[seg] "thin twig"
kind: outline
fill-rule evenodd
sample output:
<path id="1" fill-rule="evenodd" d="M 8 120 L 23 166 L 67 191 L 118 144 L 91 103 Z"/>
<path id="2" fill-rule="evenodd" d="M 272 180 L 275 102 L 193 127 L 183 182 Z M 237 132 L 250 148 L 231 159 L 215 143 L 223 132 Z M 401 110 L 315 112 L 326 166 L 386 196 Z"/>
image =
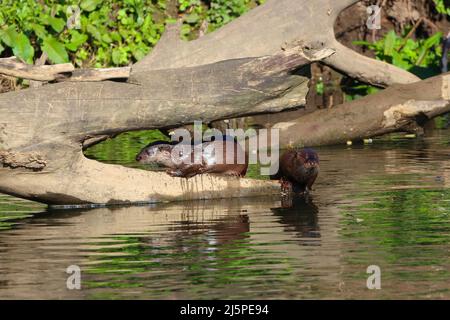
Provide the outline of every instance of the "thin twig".
<path id="1" fill-rule="evenodd" d="M 406 44 L 408 39 L 412 36 L 418 27 L 424 20 L 424 19 L 422 16 L 415 24 L 413 27 L 406 36 L 403 43 L 397 51 L 399 52 L 403 49 Z"/>

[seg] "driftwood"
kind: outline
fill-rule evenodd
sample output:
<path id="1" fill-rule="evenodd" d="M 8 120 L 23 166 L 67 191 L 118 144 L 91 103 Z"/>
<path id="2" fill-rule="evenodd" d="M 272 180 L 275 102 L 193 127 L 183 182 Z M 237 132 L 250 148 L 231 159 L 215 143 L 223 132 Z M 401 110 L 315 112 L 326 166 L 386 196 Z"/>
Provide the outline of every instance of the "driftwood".
<path id="1" fill-rule="evenodd" d="M 133 72 L 139 72 L 151 70 L 187 67 L 202 65 L 225 60 L 272 55 L 278 52 L 282 46 L 300 40 L 312 44 L 335 49 L 336 54 L 324 61 L 328 65 L 364 82 L 384 87 L 396 83 L 408 83 L 420 80 L 416 76 L 392 65 L 365 57 L 343 46 L 335 39 L 333 28 L 336 19 L 341 11 L 361 0 L 268 0 L 266 4 L 256 8 L 238 19 L 226 25 L 217 31 L 190 42 L 181 41 L 179 36 L 180 24 L 169 25 L 165 33 L 151 54 L 133 66 Z M 47 81 L 55 80 L 55 72 L 48 72 L 40 71 L 47 76 L 41 78 L 34 74 L 12 74 L 3 67 L 0 60 L 0 73 L 36 80 Z M 123 69 L 120 73 L 120 78 L 127 74 L 127 70 Z M 97 77 L 85 81 L 99 81 L 103 79 Z M 73 81 L 83 81 L 79 74 Z M 44 69 L 33 67 L 35 71 Z M 71 72 L 72 70 L 59 72 Z"/>
<path id="2" fill-rule="evenodd" d="M 124 203 L 188 199 L 220 198 L 270 194 L 280 190 L 274 182 L 201 175 L 189 180 L 168 177 L 165 173 L 150 172 L 99 163 L 85 158 L 82 149 L 122 132 L 159 128 L 170 128 L 201 120 L 205 122 L 247 115 L 276 112 L 304 105 L 308 87 L 308 65 L 313 61 L 319 60 L 360 80 L 382 86 L 398 83 L 412 83 L 419 80 L 414 75 L 386 63 L 366 58 L 340 45 L 334 37 L 333 25 L 340 11 L 359 0 L 268 0 L 265 4 L 253 10 L 217 31 L 190 42 L 179 41 L 178 25 L 171 25 L 151 54 L 132 67 L 128 82 L 103 81 L 99 82 L 71 82 L 69 78 L 53 73 L 53 78 L 62 82 L 0 95 L 0 192 L 51 204 Z M 336 109 L 334 127 L 338 130 L 340 121 L 347 121 L 345 116 L 346 108 Z M 428 100 L 442 100 L 431 94 Z M 318 118 L 316 124 L 329 125 Z M 79 71 L 71 71 L 75 80 Z M 308 135 L 314 131 L 301 131 Z"/>
<path id="3" fill-rule="evenodd" d="M 51 81 L 55 80 L 56 76 L 61 73 L 70 72 L 75 70 L 74 66 L 70 63 L 65 64 L 49 65 L 36 66 L 34 65 L 29 65 L 20 61 L 15 57 L 9 57 L 0 59 L 0 74 L 21 78 L 40 81 Z"/>
<path id="4" fill-rule="evenodd" d="M 127 79 L 130 75 L 131 67 L 87 69 L 81 69 L 75 70 L 75 67 L 70 63 L 50 65 L 45 65 L 41 64 L 31 65 L 22 62 L 15 57 L 0 58 L 0 74 L 20 78 L 37 81 L 47 82 L 52 81 L 101 81 L 120 78 Z"/>
<path id="5" fill-rule="evenodd" d="M 66 78 L 62 77 L 56 80 L 69 81 L 102 81 L 112 79 L 128 79 L 130 75 L 131 67 L 122 67 L 118 68 L 109 68 L 87 69 L 82 69 L 74 70 L 69 77 Z"/>
<path id="6" fill-rule="evenodd" d="M 198 199 L 264 195 L 278 192 L 279 188 L 275 182 L 202 175 L 189 180 L 172 178 L 163 173 L 145 171 L 104 164 L 84 158 L 82 148 L 124 131 L 156 128 L 187 123 L 195 119 L 207 121 L 236 115 L 278 111 L 298 105 L 307 92 L 307 79 L 298 68 L 331 55 L 335 52 L 329 48 L 305 49 L 303 45 L 294 45 L 273 56 L 232 60 L 195 67 L 154 71 L 150 73 L 135 73 L 131 83 L 111 82 L 67 82 L 2 94 L 0 98 L 0 165 L 0 191 L 21 197 L 51 204 L 129 203 L 184 199 Z"/>
<path id="7" fill-rule="evenodd" d="M 317 111 L 293 120 L 279 123 L 272 127 L 280 129 L 280 142 L 283 146 L 288 145 L 310 146 L 329 145 L 343 143 L 347 141 L 355 141 L 394 132 L 407 132 L 414 133 L 419 135 L 423 133 L 423 126 L 428 120 L 440 115 L 450 112 L 450 73 L 442 75 L 418 82 L 406 85 L 394 85 L 378 93 L 350 102 L 336 106 L 330 109 Z"/>
<path id="8" fill-rule="evenodd" d="M 362 81 L 384 87 L 396 83 L 410 83 L 420 80 L 415 75 L 387 63 L 365 57 L 349 49 L 337 42 L 334 33 L 334 24 L 340 12 L 349 6 L 361 0 L 268 0 L 265 4 L 254 9 L 241 17 L 212 33 L 190 42 L 181 41 L 179 35 L 179 25 L 170 26 L 150 55 L 149 55 L 133 66 L 133 71 L 138 72 L 148 70 L 193 66 L 231 59 L 260 56 L 273 55 L 286 43 L 302 40 L 308 43 L 315 43 L 326 47 L 335 49 L 336 54 L 325 60 L 325 63 Z"/>

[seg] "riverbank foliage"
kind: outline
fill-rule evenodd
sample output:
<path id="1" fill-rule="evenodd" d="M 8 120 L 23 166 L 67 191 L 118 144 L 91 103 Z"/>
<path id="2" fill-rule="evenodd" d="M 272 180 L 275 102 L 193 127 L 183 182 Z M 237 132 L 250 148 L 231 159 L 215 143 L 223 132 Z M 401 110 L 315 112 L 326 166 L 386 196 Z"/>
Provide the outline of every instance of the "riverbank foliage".
<path id="1" fill-rule="evenodd" d="M 441 73 L 442 47 L 443 36 L 442 32 L 438 32 L 427 38 L 421 39 L 411 39 L 408 28 L 404 35 L 399 35 L 393 30 L 389 31 L 385 36 L 376 42 L 362 41 L 355 41 L 352 43 L 363 46 L 372 51 L 376 59 L 387 62 L 412 73 L 423 79 L 437 75 Z M 352 81 L 350 86 L 343 88 L 348 101 L 371 94 L 379 91 L 379 89 L 373 86 Z"/>
<path id="2" fill-rule="evenodd" d="M 54 0 L 3 0 L 0 9 L 0 56 L 14 55 L 29 63 L 33 63 L 45 52 L 51 63 L 73 62 L 77 67 L 111 67 L 128 65 L 139 60 L 149 53 L 158 41 L 164 29 L 166 23 L 172 23 L 179 19 L 183 20 L 182 34 L 185 39 L 193 39 L 201 32 L 211 32 L 260 4 L 263 0 L 214 0 L 210 1 L 192 0 L 125 0 L 121 1 L 111 0 L 68 0 L 63 2 Z"/>
<path id="3" fill-rule="evenodd" d="M 74 0 L 59 1 L 55 0 L 3 0 L 0 9 L 0 57 L 16 56 L 30 64 L 35 63 L 45 53 L 50 63 L 72 62 L 76 67 L 113 67 L 129 65 L 141 59 L 150 52 L 159 40 L 167 24 L 182 20 L 181 37 L 187 41 L 217 29 L 264 2 L 264 0 Z M 440 66 L 442 55 L 441 43 L 444 36 L 442 32 L 436 32 L 432 35 L 417 36 L 412 21 L 410 26 L 402 26 L 402 32 L 389 31 L 376 41 L 358 41 L 354 42 L 367 49 L 368 54 L 416 74 L 423 79 L 440 73 Z M 342 86 L 348 101 L 378 91 L 377 88 L 351 80 Z M 429 4 L 442 16 L 450 16 L 450 8 L 444 0 L 434 0 Z M 317 94 L 321 95 L 325 89 L 319 83 Z"/>

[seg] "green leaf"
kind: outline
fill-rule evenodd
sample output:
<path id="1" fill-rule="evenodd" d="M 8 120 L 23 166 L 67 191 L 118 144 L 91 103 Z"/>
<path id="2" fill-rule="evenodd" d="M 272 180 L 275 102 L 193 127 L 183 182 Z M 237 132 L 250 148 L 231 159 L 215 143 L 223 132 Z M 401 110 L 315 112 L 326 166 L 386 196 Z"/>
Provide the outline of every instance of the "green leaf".
<path id="1" fill-rule="evenodd" d="M 116 31 L 114 31 L 110 33 L 111 39 L 116 42 L 120 42 L 122 39 L 121 35 Z"/>
<path id="2" fill-rule="evenodd" d="M 22 59 L 28 63 L 33 63 L 34 52 L 34 48 L 31 45 L 29 40 L 24 33 L 20 33 L 17 37 L 14 44 L 13 51 L 14 55 Z"/>
<path id="3" fill-rule="evenodd" d="M 136 48 L 136 50 L 132 50 L 134 51 L 132 53 L 136 60 L 138 61 L 142 59 L 147 55 L 148 51 L 143 48 Z"/>
<path id="4" fill-rule="evenodd" d="M 38 37 L 38 38 L 43 39 L 45 39 L 46 38 L 48 33 L 47 32 L 44 26 L 37 24 L 31 24 L 31 28 Z"/>
<path id="5" fill-rule="evenodd" d="M 450 12 L 450 8 L 447 8 L 445 3 L 444 0 L 433 0 L 435 4 L 436 8 L 437 11 L 442 14 L 449 14 Z"/>
<path id="6" fill-rule="evenodd" d="M 182 37 L 187 38 L 191 31 L 191 27 L 187 24 L 183 24 L 181 27 L 181 31 L 180 32 Z"/>
<path id="7" fill-rule="evenodd" d="M 408 70 L 413 66 L 407 61 L 405 61 L 404 56 L 400 54 L 394 50 L 392 53 L 393 53 L 393 60 L 392 62 L 394 65 L 406 70 Z"/>
<path id="8" fill-rule="evenodd" d="M 90 24 L 87 26 L 87 30 L 96 40 L 101 41 L 102 41 L 102 39 L 100 31 L 94 26 Z"/>
<path id="9" fill-rule="evenodd" d="M 96 7 L 103 1 L 101 0 L 83 0 L 80 5 L 81 9 L 85 10 L 86 11 L 90 12 L 96 9 Z"/>
<path id="10" fill-rule="evenodd" d="M 117 65 L 122 65 L 127 63 L 129 59 L 128 56 L 128 52 L 130 51 L 129 47 L 116 47 L 118 48 L 114 48 L 112 52 L 112 59 L 114 64 Z"/>
<path id="11" fill-rule="evenodd" d="M 171 17 L 168 18 L 165 20 L 166 24 L 175 24 L 177 23 L 177 19 L 173 18 L 169 18 Z"/>
<path id="12" fill-rule="evenodd" d="M 385 55 L 389 56 L 393 56 L 394 48 L 397 37 L 395 31 L 390 31 L 386 36 L 385 40 L 384 53 Z"/>
<path id="13" fill-rule="evenodd" d="M 363 41 L 355 40 L 357 41 L 352 41 L 352 44 L 356 45 L 365 46 L 371 46 L 372 44 L 372 43 L 367 41 Z"/>
<path id="14" fill-rule="evenodd" d="M 64 63 L 68 62 L 68 55 L 66 50 L 63 44 L 58 41 L 58 40 L 51 36 L 49 36 L 44 40 L 43 44 L 42 49 L 48 56 L 50 60 L 54 63 Z"/>
<path id="15" fill-rule="evenodd" d="M 12 48 L 15 55 L 28 63 L 32 63 L 34 55 L 34 49 L 31 45 L 29 40 L 26 35 L 22 33 L 18 33 L 12 25 L 8 28 L 0 31 L 0 39 L 8 46 Z"/>
<path id="16" fill-rule="evenodd" d="M 61 18 L 49 17 L 48 20 L 48 22 L 53 29 L 57 32 L 59 33 L 60 32 L 64 29 L 65 25 L 65 21 L 62 19 Z"/>
<path id="17" fill-rule="evenodd" d="M 194 12 L 194 13 L 188 15 L 185 19 L 186 22 L 190 24 L 196 24 L 200 19 L 200 18 L 198 14 Z"/>
<path id="18" fill-rule="evenodd" d="M 4 50 L 5 49 L 2 45 L 0 41 L 0 43 L 0 55 Z"/>
<path id="19" fill-rule="evenodd" d="M 426 40 L 424 43 L 418 58 L 416 62 L 414 63 L 417 65 L 421 65 L 423 62 L 429 50 L 434 46 L 436 46 L 440 44 L 442 36 L 442 32 L 439 32 L 434 35 Z"/>
<path id="20" fill-rule="evenodd" d="M 426 48 L 430 48 L 437 45 L 440 45 L 442 38 L 443 35 L 442 32 L 438 32 L 432 36 L 425 41 L 424 45 Z"/>
<path id="21" fill-rule="evenodd" d="M 107 43 L 111 43 L 113 41 L 109 35 L 110 34 L 106 33 L 104 34 L 103 34 L 101 38 L 103 42 Z"/>
<path id="22" fill-rule="evenodd" d="M 112 60 L 115 65 L 120 65 L 121 59 L 121 51 L 119 49 L 115 48 L 114 50 L 113 48 L 112 55 Z"/>
<path id="23" fill-rule="evenodd" d="M 18 38 L 18 34 L 17 32 L 13 26 L 3 30 L 0 30 L 0 38 L 6 45 L 10 47 L 14 47 L 14 43 L 15 43 L 17 36 Z"/>
<path id="24" fill-rule="evenodd" d="M 71 38 L 70 42 L 65 44 L 66 48 L 70 50 L 71 51 L 75 51 L 83 44 L 88 40 L 88 36 L 84 34 L 82 34 L 75 30 L 71 30 Z"/>

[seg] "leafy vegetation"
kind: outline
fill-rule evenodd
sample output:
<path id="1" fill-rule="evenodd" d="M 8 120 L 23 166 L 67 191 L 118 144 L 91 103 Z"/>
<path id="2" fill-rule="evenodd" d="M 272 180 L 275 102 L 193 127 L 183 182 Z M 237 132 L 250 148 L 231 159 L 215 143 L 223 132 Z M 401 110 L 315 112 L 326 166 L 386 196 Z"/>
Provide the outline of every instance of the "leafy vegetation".
<path id="1" fill-rule="evenodd" d="M 155 16 L 156 12 L 163 10 L 164 4 L 160 1 L 145 0 L 103 1 L 96 0 L 66 1 L 62 4 L 58 1 L 48 0 L 43 1 L 27 0 L 5 0 L 0 8 L 0 53 L 8 48 L 12 49 L 12 53 L 30 64 L 44 52 L 48 55 L 50 61 L 54 63 L 62 63 L 72 61 L 79 66 L 87 65 L 98 67 L 126 65 L 143 57 L 158 40 L 164 28 L 164 18 L 159 19 Z"/>
<path id="2" fill-rule="evenodd" d="M 442 54 L 441 44 L 443 39 L 443 34 L 438 32 L 427 38 L 412 39 L 410 32 L 413 27 L 411 26 L 405 29 L 404 35 L 398 35 L 395 31 L 391 30 L 381 39 L 373 43 L 366 41 L 355 41 L 352 43 L 363 46 L 373 51 L 376 59 L 387 62 L 415 74 L 423 79 L 439 74 Z M 344 88 L 347 100 L 353 100 L 363 96 L 377 92 L 378 88 L 355 81 L 350 81 L 348 85 Z M 450 15 L 450 9 L 444 0 L 434 0 L 436 10 L 440 13 Z"/>
<path id="3" fill-rule="evenodd" d="M 435 2 L 436 9 L 439 13 L 444 14 L 446 14 L 450 16 L 450 7 L 447 6 L 445 2 L 447 2 L 444 0 L 433 0 L 434 4 Z"/>
<path id="4" fill-rule="evenodd" d="M 52 0 L 37 1 L 33 0 L 3 0 L 0 9 L 0 55 L 9 56 L 13 54 L 28 63 L 33 63 L 42 53 L 46 53 L 52 63 L 74 62 L 78 67 L 102 67 L 127 65 L 143 58 L 155 46 L 164 30 L 165 23 L 173 22 L 174 18 L 169 15 L 168 0 L 125 0 L 121 1 L 109 0 L 68 0 L 63 2 Z M 183 16 L 182 36 L 186 39 L 196 38 L 201 27 L 205 22 L 208 27 L 205 32 L 212 31 L 227 23 L 264 1 L 261 0 L 234 0 L 230 1 L 220 0 L 205 1 L 195 0 L 178 0 L 177 5 L 177 14 Z"/>
<path id="5" fill-rule="evenodd" d="M 365 46 L 374 51 L 377 59 L 388 62 L 401 68 L 416 74 L 421 77 L 427 77 L 439 73 L 440 60 L 442 55 L 442 50 L 440 45 L 442 41 L 442 33 L 439 32 L 426 39 L 420 39 L 414 40 L 410 38 L 399 36 L 393 30 L 386 34 L 384 38 L 374 43 L 363 41 L 357 41 L 353 43 Z"/>
<path id="6" fill-rule="evenodd" d="M 180 0 L 180 5 L 179 7 L 180 13 L 185 13 L 184 23 L 182 33 L 185 38 L 188 39 L 195 37 L 200 29 L 206 25 L 206 29 L 201 31 L 210 32 L 217 29 L 243 14 L 252 8 L 263 3 L 266 0 L 218 0 L 207 2 L 209 1 L 191 0 Z"/>
<path id="7" fill-rule="evenodd" d="M 403 36 L 398 35 L 392 30 L 381 39 L 373 43 L 365 41 L 356 41 L 352 43 L 363 46 L 373 51 L 376 59 L 387 62 L 415 74 L 423 79 L 440 74 L 440 66 L 442 54 L 441 44 L 443 37 L 442 33 L 438 32 L 426 39 L 410 39 L 407 33 Z M 378 88 L 355 81 L 351 81 L 349 85 L 344 88 L 347 100 L 353 100 L 379 91 Z"/>

